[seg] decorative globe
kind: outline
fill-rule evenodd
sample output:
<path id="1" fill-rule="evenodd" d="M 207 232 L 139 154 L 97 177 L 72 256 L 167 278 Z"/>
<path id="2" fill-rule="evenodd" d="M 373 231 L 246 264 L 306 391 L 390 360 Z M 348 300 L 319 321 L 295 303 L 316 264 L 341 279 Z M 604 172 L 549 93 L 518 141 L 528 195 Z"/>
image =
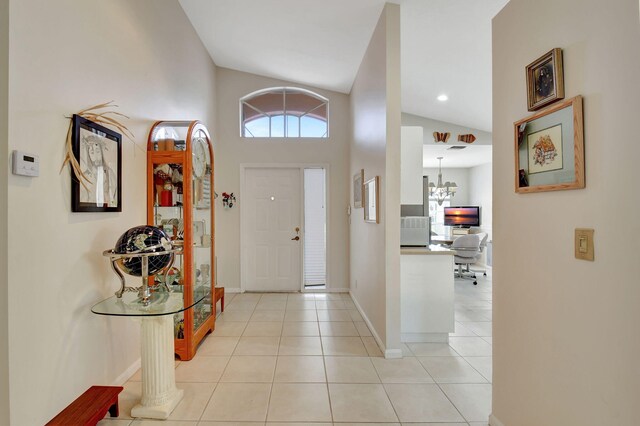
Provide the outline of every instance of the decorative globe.
<path id="1" fill-rule="evenodd" d="M 144 254 L 161 252 L 173 249 L 171 240 L 167 233 L 157 227 L 144 225 L 131 228 L 124 233 L 118 240 L 113 251 L 118 254 Z M 133 276 L 142 276 L 142 257 L 131 257 L 117 260 L 116 262 L 123 272 Z M 148 274 L 153 275 L 167 267 L 171 261 L 171 253 L 166 255 L 148 256 Z"/>

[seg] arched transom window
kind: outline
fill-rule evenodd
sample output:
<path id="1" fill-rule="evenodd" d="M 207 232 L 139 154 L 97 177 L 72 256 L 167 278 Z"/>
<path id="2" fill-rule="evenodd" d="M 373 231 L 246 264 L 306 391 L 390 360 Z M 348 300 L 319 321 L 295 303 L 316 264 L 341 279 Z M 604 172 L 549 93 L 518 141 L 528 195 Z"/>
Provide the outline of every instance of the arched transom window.
<path id="1" fill-rule="evenodd" d="M 328 99 L 308 90 L 296 88 L 279 87 L 266 89 L 249 94 L 240 100 L 241 114 L 241 137 L 252 137 L 277 138 L 281 137 L 294 138 L 328 138 Z"/>

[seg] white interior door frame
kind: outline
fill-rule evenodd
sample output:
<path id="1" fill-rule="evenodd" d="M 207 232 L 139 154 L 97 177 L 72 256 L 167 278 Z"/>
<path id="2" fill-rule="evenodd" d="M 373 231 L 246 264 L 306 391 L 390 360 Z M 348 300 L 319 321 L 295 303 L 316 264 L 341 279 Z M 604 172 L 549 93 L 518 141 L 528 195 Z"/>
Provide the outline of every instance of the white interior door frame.
<path id="1" fill-rule="evenodd" d="M 331 235 L 330 212 L 330 165 L 326 163 L 240 163 L 240 191 L 237 203 L 240 213 L 240 291 L 244 294 L 246 286 L 245 281 L 247 276 L 246 265 L 242 257 L 246 247 L 245 237 L 247 230 L 247 226 L 242 210 L 242 199 L 245 192 L 245 177 L 247 169 L 299 169 L 301 182 L 302 194 L 300 198 L 300 204 L 302 223 L 300 259 L 300 291 L 305 292 L 304 279 L 304 232 L 305 228 L 304 221 L 305 214 L 304 203 L 304 168 L 323 168 L 325 171 L 326 234 L 326 243 L 327 259 L 325 267 L 326 269 L 326 289 L 330 290 L 330 270 L 329 251 Z"/>

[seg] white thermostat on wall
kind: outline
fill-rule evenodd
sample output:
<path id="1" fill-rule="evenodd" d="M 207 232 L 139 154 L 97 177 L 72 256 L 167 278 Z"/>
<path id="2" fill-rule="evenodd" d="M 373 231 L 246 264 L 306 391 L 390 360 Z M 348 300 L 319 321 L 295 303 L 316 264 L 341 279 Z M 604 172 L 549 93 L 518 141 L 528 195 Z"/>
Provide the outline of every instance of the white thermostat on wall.
<path id="1" fill-rule="evenodd" d="M 12 154 L 12 170 L 13 174 L 17 175 L 30 176 L 32 177 L 39 176 L 39 159 L 37 155 L 30 154 L 20 151 L 14 150 Z"/>

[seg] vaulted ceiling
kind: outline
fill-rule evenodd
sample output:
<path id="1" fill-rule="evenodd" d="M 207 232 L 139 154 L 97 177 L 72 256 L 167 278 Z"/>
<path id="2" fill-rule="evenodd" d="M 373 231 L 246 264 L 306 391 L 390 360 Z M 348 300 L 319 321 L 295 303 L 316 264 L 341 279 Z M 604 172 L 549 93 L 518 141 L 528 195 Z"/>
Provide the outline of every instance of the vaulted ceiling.
<path id="1" fill-rule="evenodd" d="M 223 67 L 345 93 L 349 93 L 365 51 L 384 5 L 385 0 L 179 0 L 182 6 L 216 64 Z M 484 130 L 491 131 L 491 20 L 508 0 L 397 0 L 401 5 L 402 108 L 405 112 Z M 441 102 L 435 98 L 442 94 L 448 95 L 449 101 Z"/>

